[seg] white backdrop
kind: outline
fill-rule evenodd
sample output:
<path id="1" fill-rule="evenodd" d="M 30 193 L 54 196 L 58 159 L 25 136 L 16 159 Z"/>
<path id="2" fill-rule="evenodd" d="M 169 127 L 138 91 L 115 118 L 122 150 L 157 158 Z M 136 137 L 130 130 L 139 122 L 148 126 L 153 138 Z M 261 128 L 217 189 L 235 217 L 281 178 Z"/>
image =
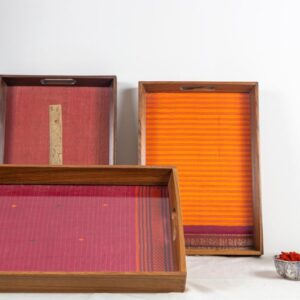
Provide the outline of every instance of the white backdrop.
<path id="1" fill-rule="evenodd" d="M 117 159 L 119 164 L 137 163 L 137 84 L 139 80 L 201 80 L 224 81 L 258 81 L 260 85 L 261 168 L 265 251 L 270 254 L 282 250 L 300 250 L 300 241 L 299 237 L 300 225 L 299 215 L 300 211 L 300 94 L 299 88 L 300 76 L 300 0 L 152 0 L 53 0 L 49 1 L 35 0 L 0 0 L 0 74 L 118 75 L 118 140 Z"/>

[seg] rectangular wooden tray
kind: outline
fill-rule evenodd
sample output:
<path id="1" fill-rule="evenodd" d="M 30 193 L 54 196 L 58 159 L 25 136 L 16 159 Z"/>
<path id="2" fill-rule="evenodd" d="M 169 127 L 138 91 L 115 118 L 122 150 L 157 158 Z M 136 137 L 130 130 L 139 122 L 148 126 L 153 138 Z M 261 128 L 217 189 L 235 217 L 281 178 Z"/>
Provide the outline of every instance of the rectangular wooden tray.
<path id="1" fill-rule="evenodd" d="M 261 217 L 258 138 L 258 84 L 243 82 L 140 82 L 139 87 L 139 163 L 143 165 L 174 165 L 178 168 L 185 239 L 187 254 L 206 255 L 261 255 L 263 251 L 262 226 Z"/>
<path id="2" fill-rule="evenodd" d="M 132 166 L 93 166 L 87 167 L 63 166 L 32 166 L 2 165 L 0 171 L 0 292 L 184 292 L 186 279 L 185 252 L 176 169 L 164 167 L 159 168 Z"/>
<path id="3" fill-rule="evenodd" d="M 116 96 L 116 87 L 117 81 L 115 76 L 27 76 L 1 75 L 0 81 L 0 163 L 15 164 L 65 164 L 78 165 L 113 164 L 115 160 L 115 136 Z M 52 151 L 59 152 L 59 161 L 53 157 Z M 59 125 L 59 131 L 56 130 Z"/>

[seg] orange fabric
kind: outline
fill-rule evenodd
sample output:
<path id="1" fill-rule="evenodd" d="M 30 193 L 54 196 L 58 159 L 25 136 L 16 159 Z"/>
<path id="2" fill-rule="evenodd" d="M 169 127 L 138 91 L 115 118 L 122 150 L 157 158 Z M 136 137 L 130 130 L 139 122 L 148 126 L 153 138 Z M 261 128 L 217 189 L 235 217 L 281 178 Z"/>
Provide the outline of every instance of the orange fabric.
<path id="1" fill-rule="evenodd" d="M 253 226 L 252 195 L 252 183 L 250 136 L 250 102 L 248 94 L 238 93 L 149 93 L 146 98 L 146 165 L 176 165 L 179 173 L 180 188 L 184 225 L 249 226 Z"/>

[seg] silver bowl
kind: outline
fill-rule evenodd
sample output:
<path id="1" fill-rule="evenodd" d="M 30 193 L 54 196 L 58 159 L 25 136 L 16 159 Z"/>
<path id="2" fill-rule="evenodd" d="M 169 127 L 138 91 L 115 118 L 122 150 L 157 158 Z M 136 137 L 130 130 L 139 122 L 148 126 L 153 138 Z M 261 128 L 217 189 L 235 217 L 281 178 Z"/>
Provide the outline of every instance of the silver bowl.
<path id="1" fill-rule="evenodd" d="M 284 278 L 291 280 L 300 280 L 300 261 L 288 261 L 279 259 L 279 256 L 277 255 L 275 256 L 274 257 L 274 261 L 277 273 Z"/>

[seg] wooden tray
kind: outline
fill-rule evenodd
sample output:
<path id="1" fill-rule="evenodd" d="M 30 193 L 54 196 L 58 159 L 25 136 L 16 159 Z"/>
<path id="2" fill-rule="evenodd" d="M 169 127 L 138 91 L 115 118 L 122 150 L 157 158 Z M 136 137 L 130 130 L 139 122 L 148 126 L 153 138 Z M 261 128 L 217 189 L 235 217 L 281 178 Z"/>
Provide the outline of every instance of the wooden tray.
<path id="1" fill-rule="evenodd" d="M 184 292 L 186 277 L 184 243 L 176 170 L 170 168 L 134 167 L 127 166 L 117 167 L 61 167 L 57 166 L 41 167 L 9 165 L 0 167 L 0 292 L 8 292 L 176 292 Z"/>
<path id="2" fill-rule="evenodd" d="M 231 255 L 262 255 L 263 249 L 260 198 L 258 136 L 258 83 L 228 82 L 140 82 L 139 89 L 139 163 L 149 165 L 174 165 L 178 168 L 182 204 L 186 249 L 188 254 Z"/>
<path id="3" fill-rule="evenodd" d="M 76 165 L 113 164 L 115 159 L 114 141 L 115 129 L 116 101 L 116 76 L 50 76 L 0 76 L 0 162 L 10 164 L 67 164 Z"/>

